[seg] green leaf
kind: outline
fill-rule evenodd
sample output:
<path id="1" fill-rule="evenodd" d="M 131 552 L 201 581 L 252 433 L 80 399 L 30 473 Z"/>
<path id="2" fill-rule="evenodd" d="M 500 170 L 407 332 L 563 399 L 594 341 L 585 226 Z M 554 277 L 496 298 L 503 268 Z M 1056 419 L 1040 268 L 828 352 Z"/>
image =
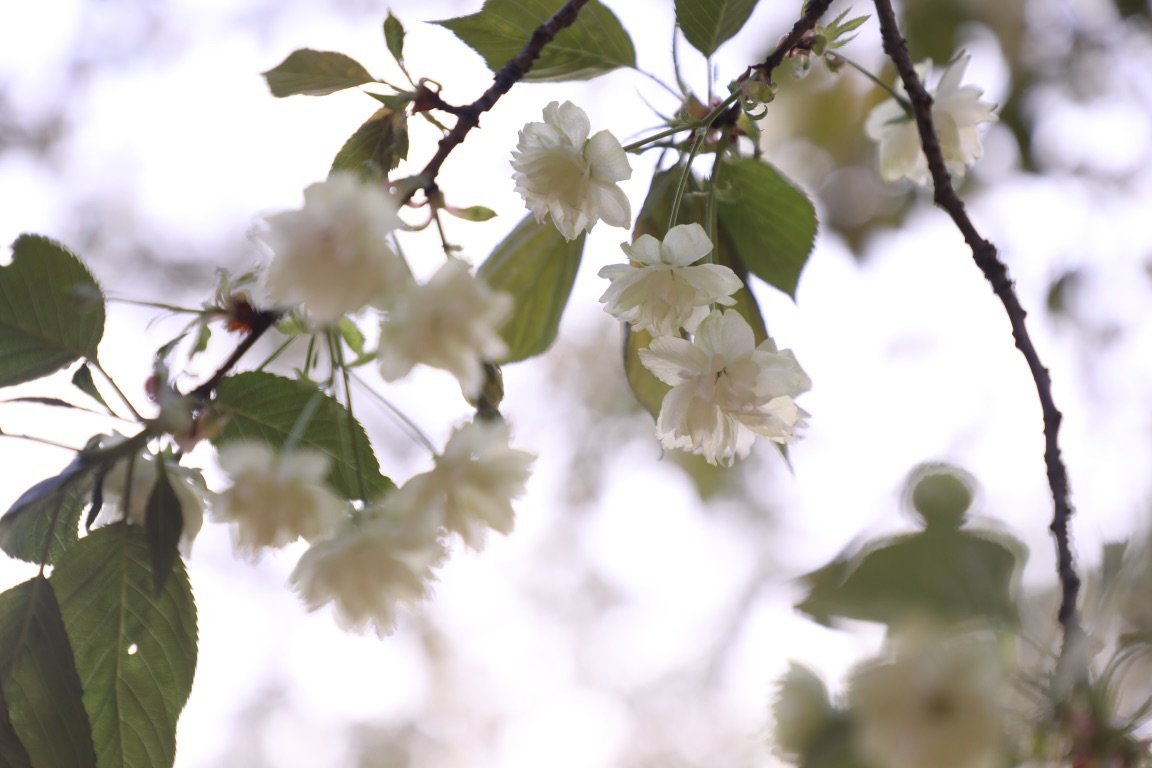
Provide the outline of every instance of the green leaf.
<path id="1" fill-rule="evenodd" d="M 81 540 L 56 567 L 50 580 L 57 596 L 84 692 L 83 702 L 90 719 L 99 768 L 161 768 L 174 764 L 176 723 L 190 693 L 197 657 L 196 611 L 184 564 L 178 559 L 160 597 L 152 597 L 151 553 L 145 532 L 139 527 L 118 523 L 100 528 Z"/>
<path id="2" fill-rule="evenodd" d="M 151 555 L 154 596 L 159 597 L 179 555 L 178 547 L 183 527 L 183 516 L 180 502 L 168 478 L 164 460 L 156 461 L 157 472 L 156 482 L 147 499 L 145 517 L 145 531 Z"/>
<path id="3" fill-rule="evenodd" d="M 73 385 L 108 409 L 106 402 L 96 386 L 89 367 L 87 363 L 80 366 L 74 373 L 71 381 Z"/>
<path id="4" fill-rule="evenodd" d="M 510 351 L 502 363 L 519 361 L 542 353 L 550 347 L 556 338 L 560 321 L 569 298 L 581 260 L 585 236 L 583 232 L 576 240 L 568 241 L 549 223 L 537 223 L 530 214 L 498 245 L 490 256 L 478 269 L 477 274 L 494 290 L 510 293 L 515 303 L 513 314 L 500 331 Z"/>
<path id="5" fill-rule="evenodd" d="M 493 218 L 497 215 L 495 211 L 484 206 L 477 205 L 462 209 L 449 206 L 442 209 L 447 213 L 461 219 L 474 222 L 480 222 L 489 220 Z"/>
<path id="6" fill-rule="evenodd" d="M 911 620 L 933 619 L 948 622 L 960 622 L 976 618 L 992 619 L 1008 625 L 1016 624 L 1017 614 L 1011 591 L 1018 567 L 1027 552 L 1019 541 L 1003 535 L 954 529 L 938 529 L 884 541 L 855 557 L 842 557 L 804 577 L 810 594 L 796 607 L 822 623 L 830 623 L 832 616 L 894 625 Z"/>
<path id="7" fill-rule="evenodd" d="M 386 43 L 388 50 L 395 60 L 399 63 L 403 61 L 403 47 L 405 35 L 405 31 L 400 21 L 389 11 L 383 25 L 383 29 Z"/>
<path id="8" fill-rule="evenodd" d="M 316 450 L 326 455 L 332 464 L 327 480 L 333 489 L 348 499 L 375 499 L 393 488 L 394 484 L 380 473 L 378 463 L 362 426 L 351 420 L 344 406 L 308 382 L 286 378 L 263 372 L 246 372 L 225 378 L 218 387 L 214 408 L 230 419 L 225 427 L 212 441 L 218 446 L 241 439 L 263 442 L 279 450 L 297 427 L 297 422 L 302 413 L 311 410 L 311 417 L 299 435 L 297 446 Z"/>
<path id="9" fill-rule="evenodd" d="M 597 0 L 591 0 L 583 8 L 574 24 L 558 33 L 555 39 L 546 46 L 523 80 L 529 82 L 542 82 L 591 79 L 619 67 L 635 67 L 635 52 L 631 39 L 614 14 Z M 486 0 L 481 11 L 467 16 L 436 22 L 449 29 L 484 58 L 490 69 L 497 71 L 518 54 L 529 41 L 536 29 L 548 20 L 563 5 L 563 0 Z"/>
<path id="10" fill-rule="evenodd" d="M 753 274 L 794 298 L 800 274 L 814 245 L 817 226 L 815 210 L 809 198 L 771 165 L 752 158 L 722 164 L 719 171 L 718 210 L 719 224 L 731 239 L 737 257 Z"/>
<path id="11" fill-rule="evenodd" d="M 81 680 L 74 663 L 73 651 L 53 589 L 46 578 L 38 576 L 0 594 L 0 669 L 6 725 L 0 728 L 0 767 L 60 766 L 95 767 L 97 762 L 89 720 L 82 702 Z"/>
<path id="12" fill-rule="evenodd" d="M 406 113 L 393 111 L 387 107 L 382 107 L 373 114 L 345 143 L 334 158 L 330 172 L 351 171 L 360 173 L 364 176 L 377 178 L 385 176 L 407 157 L 409 143 Z"/>
<path id="13" fill-rule="evenodd" d="M 8 714 L 8 703 L 0 687 L 0 768 L 34 768 L 27 752 L 15 731 Z"/>
<path id="14" fill-rule="evenodd" d="M 744 26 L 757 4 L 758 0 L 675 0 L 676 21 L 688 42 L 705 56 L 710 56 L 726 41 L 735 35 Z"/>
<path id="15" fill-rule="evenodd" d="M 91 499 L 95 477 L 100 465 L 91 462 L 81 453 L 59 474 L 35 484 L 20 496 L 0 520 L 0 549 L 12 557 L 35 563 L 52 564 L 77 541 L 80 516 Z"/>
<path id="16" fill-rule="evenodd" d="M 82 356 L 94 360 L 103 331 L 105 313 L 103 294 L 90 273 L 78 258 L 60 244 L 38 235 L 20 235 L 14 243 L 12 264 L 0 268 L 0 387 L 33 380 L 63 368 Z"/>
<path id="17" fill-rule="evenodd" d="M 362 331 L 353 321 L 346 317 L 342 317 L 337 324 L 337 329 L 345 344 L 358 356 L 364 354 L 365 341 L 365 337 Z"/>
<path id="18" fill-rule="evenodd" d="M 651 335 L 646 331 L 638 331 L 625 324 L 625 337 L 624 346 L 624 369 L 627 380 L 638 402 L 651 414 L 654 419 L 658 418 L 664 397 L 671 388 L 648 370 L 643 364 L 639 356 L 639 351 L 648 347 L 652 339 Z"/>
<path id="19" fill-rule="evenodd" d="M 277 97 L 296 95 L 322 96 L 375 81 L 371 74 L 358 62 L 342 53 L 301 49 L 295 51 L 276 67 L 263 73 L 272 94 Z"/>

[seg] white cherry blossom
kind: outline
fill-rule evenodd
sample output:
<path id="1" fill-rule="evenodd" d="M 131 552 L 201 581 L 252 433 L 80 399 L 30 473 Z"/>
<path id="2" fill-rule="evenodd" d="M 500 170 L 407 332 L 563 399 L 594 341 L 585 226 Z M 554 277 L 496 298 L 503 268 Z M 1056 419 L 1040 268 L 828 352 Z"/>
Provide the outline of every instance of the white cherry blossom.
<path id="1" fill-rule="evenodd" d="M 433 526 L 426 520 L 415 517 L 394 491 L 377 506 L 346 520 L 330 538 L 318 540 L 302 555 L 289 579 L 309 609 L 315 610 L 328 603 L 332 604 L 339 624 L 346 629 L 362 632 L 370 627 L 380 636 L 394 630 L 399 606 L 412 606 L 428 597 L 435 567 L 444 559 L 445 551 Z"/>
<path id="2" fill-rule="evenodd" d="M 515 518 L 511 500 L 523 494 L 534 455 L 509 447 L 510 431 L 507 423 L 476 421 L 457 428 L 450 437 L 442 454 L 437 456 L 433 470 L 412 478 L 397 492 L 414 513 L 432 515 L 439 524 L 461 536 L 465 544 L 476 550 L 482 547 L 487 528 L 505 534 L 512 532 Z"/>
<path id="3" fill-rule="evenodd" d="M 715 303 L 731 306 L 736 301 L 730 296 L 742 286 L 740 279 L 729 267 L 715 264 L 692 265 L 712 251 L 712 244 L 703 228 L 697 223 L 673 226 L 662 241 L 650 235 L 641 235 L 633 244 L 622 243 L 621 248 L 630 258 L 630 264 L 605 266 L 598 275 L 612 282 L 600 299 L 609 314 L 655 336 L 677 335 L 682 327 L 690 330 L 707 313 L 706 306 Z"/>
<path id="4" fill-rule="evenodd" d="M 936 87 L 930 90 L 933 100 L 932 115 L 946 165 L 950 173 L 959 180 L 983 154 L 978 125 L 998 120 L 993 104 L 979 100 L 984 91 L 974 86 L 960 84 L 971 56 L 963 54 L 954 59 L 944 70 Z M 880 173 L 887 182 L 907 178 L 920 185 L 929 184 L 930 175 L 915 121 L 895 99 L 889 99 L 874 107 L 866 121 L 865 130 L 869 137 L 878 142 Z M 916 67 L 922 81 L 927 81 L 932 64 L 926 61 Z"/>
<path id="5" fill-rule="evenodd" d="M 715 310 L 701 322 L 691 341 L 671 336 L 659 337 L 639 353 L 642 363 L 657 377 L 672 387 L 663 400 L 657 423 L 657 435 L 665 447 L 701 454 L 710 463 L 731 464 L 735 456 L 746 457 L 757 434 L 783 444 L 792 441 L 807 415 L 793 400 L 812 385 L 790 350 L 778 351 L 771 338 L 757 346 L 751 327 L 738 312 Z"/>
<path id="6" fill-rule="evenodd" d="M 525 200 L 526 206 L 540 223 L 549 215 L 553 224 L 566 239 L 572 240 L 601 220 L 613 226 L 628 227 L 631 220 L 629 201 L 617 183 L 630 178 L 631 170 L 627 157 L 618 140 L 605 129 L 589 137 L 590 125 L 586 112 L 568 101 L 561 104 L 553 101 L 543 111 L 544 122 L 530 122 L 519 132 L 519 141 L 512 160 L 516 190 Z"/>
<path id="7" fill-rule="evenodd" d="M 395 200 L 380 187 L 363 184 L 354 173 L 340 172 L 304 190 L 304 207 L 266 217 L 267 229 L 261 236 L 275 255 L 266 275 L 265 287 L 269 300 L 282 305 L 302 304 L 313 321 L 322 325 L 334 323 L 343 316 L 371 304 L 384 303 L 407 287 L 412 280 L 407 264 L 392 248 L 388 236 L 402 225 Z"/>
<path id="8" fill-rule="evenodd" d="M 212 511 L 216 520 L 235 523 L 234 539 L 237 550 L 253 557 L 264 547 L 279 548 L 302 538 L 311 541 L 329 534 L 345 513 L 347 505 L 324 482 L 330 467 L 329 458 L 317 451 L 298 449 L 278 453 L 264 443 L 252 441 L 234 441 L 219 448 L 219 463 L 232 480 L 231 485 L 218 495 Z"/>
<path id="9" fill-rule="evenodd" d="M 465 394 L 475 396 L 484 383 L 483 362 L 498 359 L 507 353 L 507 347 L 498 332 L 511 313 L 513 306 L 511 296 L 490 290 L 484 282 L 472 275 L 465 263 L 450 258 L 427 283 L 413 285 L 395 300 L 382 322 L 377 356 L 381 373 L 389 382 L 403 377 L 418 363 L 447 370 L 457 377 Z"/>

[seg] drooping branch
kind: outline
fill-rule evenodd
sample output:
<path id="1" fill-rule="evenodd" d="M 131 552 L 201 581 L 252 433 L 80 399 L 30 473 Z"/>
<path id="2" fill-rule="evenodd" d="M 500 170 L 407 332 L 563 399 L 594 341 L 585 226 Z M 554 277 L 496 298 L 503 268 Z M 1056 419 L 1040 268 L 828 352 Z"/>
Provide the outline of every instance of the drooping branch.
<path id="1" fill-rule="evenodd" d="M 1061 455 L 1058 436 L 1062 415 L 1054 401 L 1049 373 L 1041 361 L 1026 326 L 1026 313 L 1019 301 L 1006 265 L 1000 260 L 996 246 L 982 237 L 973 224 L 952 183 L 932 118 L 932 100 L 916 72 L 890 0 L 875 0 L 885 52 L 894 63 L 910 99 L 934 188 L 934 202 L 950 216 L 972 251 L 973 258 L 1004 307 L 1010 322 L 1015 343 L 1025 359 L 1034 381 L 1043 416 L 1047 478 L 1053 499 L 1054 509 L 1050 530 L 1055 540 L 1058 572 L 1062 597 L 1058 617 L 1064 633 L 1062 655 L 1064 659 L 1083 633 L 1077 603 L 1080 584 L 1070 543 L 1069 524 L 1073 511 L 1070 501 L 1067 474 Z"/>
<path id="2" fill-rule="evenodd" d="M 420 181 L 420 185 L 405 191 L 404 200 L 410 198 L 417 189 L 432 190 L 441 167 L 453 150 L 464 141 L 469 132 L 478 125 L 481 115 L 493 107 L 501 97 L 528 73 L 543 50 L 556 36 L 559 32 L 575 23 L 579 12 L 589 0 L 568 0 L 555 14 L 536 29 L 522 50 L 502 67 L 495 75 L 493 84 L 477 99 L 468 105 L 447 110 L 457 117 L 455 125 L 439 142 L 436 152 L 417 177 Z"/>

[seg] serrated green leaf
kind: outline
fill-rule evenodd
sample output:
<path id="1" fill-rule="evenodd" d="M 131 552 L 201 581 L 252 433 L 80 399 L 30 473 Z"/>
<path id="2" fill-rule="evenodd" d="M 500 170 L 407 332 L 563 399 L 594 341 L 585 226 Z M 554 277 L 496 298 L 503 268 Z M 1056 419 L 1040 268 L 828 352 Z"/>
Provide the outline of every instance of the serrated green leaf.
<path id="1" fill-rule="evenodd" d="M 554 40 L 546 46 L 523 80 L 529 82 L 545 82 L 590 79 L 620 67 L 635 67 L 635 52 L 631 39 L 614 14 L 597 0 L 591 0 L 581 10 L 576 22 L 572 26 L 560 31 Z M 563 0 L 486 0 L 481 11 L 467 16 L 435 22 L 449 29 L 484 58 L 490 69 L 497 71 L 518 54 L 529 41 L 535 30 L 550 18 L 563 4 Z"/>
<path id="2" fill-rule="evenodd" d="M 749 271 L 794 298 L 800 274 L 814 245 L 817 228 L 815 209 L 808 197 L 772 166 L 757 159 L 749 158 L 722 164 L 719 173 L 718 213 L 719 225 L 731 239 L 736 255 Z"/>
<path id="3" fill-rule="evenodd" d="M 92 398 L 107 408 L 107 404 L 95 384 L 89 367 L 86 362 L 80 366 L 74 373 L 71 381 L 73 385 Z"/>
<path id="4" fill-rule="evenodd" d="M 160 596 L 154 599 L 150 549 L 145 532 L 139 527 L 118 523 L 97 529 L 83 539 L 57 565 L 51 577 L 84 692 L 83 702 L 90 719 L 99 768 L 161 768 L 174 764 L 176 723 L 190 693 L 197 657 L 196 609 L 184 565 L 178 558 Z"/>
<path id="5" fill-rule="evenodd" d="M 30 562 L 52 564 L 77 541 L 80 516 L 90 500 L 98 465 L 88 461 L 83 454 L 78 454 L 60 474 L 37 483 L 20 496 L 0 520 L 0 548 L 10 556 Z"/>
<path id="6" fill-rule="evenodd" d="M 710 56 L 726 41 L 738 33 L 747 21 L 759 0 L 676 0 L 675 7 L 677 24 L 690 44 L 706 56 Z"/>
<path id="7" fill-rule="evenodd" d="M 357 422 L 353 425 L 344 406 L 308 382 L 286 378 L 263 372 L 246 372 L 225 378 L 218 387 L 214 408 L 229 418 L 225 427 L 212 441 L 216 446 L 243 439 L 261 441 L 277 449 L 282 448 L 296 427 L 299 415 L 307 409 L 312 409 L 312 415 L 299 437 L 298 446 L 317 450 L 329 458 L 332 466 L 327 480 L 333 489 L 348 499 L 374 499 L 394 488 L 394 484 L 380 473 L 378 463 L 362 426 Z"/>
<path id="8" fill-rule="evenodd" d="M 543 353 L 554 342 L 581 260 L 585 237 L 584 233 L 569 242 L 550 223 L 538 224 L 530 214 L 499 244 L 476 273 L 494 290 L 510 293 L 515 303 L 513 314 L 500 331 L 510 351 L 501 363 L 518 361 Z"/>
<path id="9" fill-rule="evenodd" d="M 945 622 L 960 622 L 976 618 L 994 620 L 1010 626 L 1018 620 L 1011 592 L 1018 566 L 1022 564 L 1026 550 L 1019 542 L 1006 536 L 943 528 L 884 541 L 856 557 L 840 558 L 804 577 L 810 592 L 796 607 L 824 624 L 837 617 L 895 625 L 910 621 L 927 619 Z"/>
<path id="10" fill-rule="evenodd" d="M 451 215 L 464 220 L 475 222 L 480 222 L 489 220 L 493 218 L 497 215 L 495 211 L 484 206 L 477 205 L 466 208 L 445 207 L 443 210 Z"/>
<path id="11" fill-rule="evenodd" d="M 82 702 L 81 681 L 74 663 L 73 652 L 55 595 L 47 579 L 38 576 L 0 594 L 0 676 L 6 724 L 0 730 L 0 766 L 27 768 L 34 766 L 76 766 L 80 768 L 95 768 L 97 763 L 89 721 Z"/>
<path id="12" fill-rule="evenodd" d="M 364 176 L 379 178 L 385 176 L 407 157 L 409 143 L 406 113 L 393 111 L 387 107 L 382 107 L 373 114 L 345 143 L 334 158 L 330 172 L 351 171 L 360 173 Z"/>
<path id="13" fill-rule="evenodd" d="M 91 274 L 78 258 L 60 244 L 38 235 L 22 235 L 14 242 L 12 263 L 0 269 L 0 387 L 33 380 L 58 370 L 83 357 L 94 359 L 103 332 L 105 313 L 103 294 Z"/>
<path id="14" fill-rule="evenodd" d="M 151 555 L 154 597 L 159 597 L 179 555 L 178 547 L 183 527 L 183 516 L 180 501 L 168 478 L 164 460 L 156 461 L 156 481 L 146 502 L 145 531 Z"/>
<path id="15" fill-rule="evenodd" d="M 386 43 L 388 50 L 395 60 L 399 63 L 403 61 L 403 47 L 405 35 L 405 31 L 400 21 L 389 11 L 383 25 L 383 29 Z"/>
<path id="16" fill-rule="evenodd" d="M 293 52 L 277 66 L 263 73 L 272 94 L 277 97 L 296 95 L 322 96 L 375 81 L 371 74 L 359 63 L 347 55 L 336 52 L 301 49 Z"/>

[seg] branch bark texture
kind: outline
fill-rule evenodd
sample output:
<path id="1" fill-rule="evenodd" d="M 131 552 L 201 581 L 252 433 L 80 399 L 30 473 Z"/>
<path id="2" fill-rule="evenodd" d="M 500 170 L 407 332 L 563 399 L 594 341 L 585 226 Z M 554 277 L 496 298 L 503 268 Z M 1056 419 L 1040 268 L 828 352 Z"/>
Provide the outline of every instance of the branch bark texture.
<path id="1" fill-rule="evenodd" d="M 1062 415 L 1054 401 L 1049 374 L 1033 344 L 1025 322 L 1026 314 L 1016 294 L 1007 267 L 1000 259 L 996 246 L 981 236 L 968 216 L 963 202 L 956 192 L 947 169 L 932 116 L 932 98 L 917 75 L 905 40 L 900 31 L 891 0 L 874 0 L 885 51 L 894 63 L 910 99 L 934 188 L 934 203 L 949 215 L 971 249 L 974 260 L 1004 307 L 1010 322 L 1015 344 L 1025 359 L 1034 381 L 1042 411 L 1045 440 L 1044 457 L 1054 508 L 1050 530 L 1055 540 L 1058 573 L 1062 596 L 1058 619 L 1063 631 L 1062 659 L 1066 657 L 1083 634 L 1077 603 L 1080 586 L 1070 542 L 1069 522 L 1073 514 L 1066 471 L 1061 455 L 1058 436 Z"/>
<path id="2" fill-rule="evenodd" d="M 479 125 L 481 115 L 493 107 L 501 97 L 528 73 L 543 50 L 556 36 L 559 32 L 576 22 L 580 10 L 587 4 L 588 0 L 569 0 L 550 18 L 536 29 L 524 48 L 495 74 L 493 84 L 475 101 L 465 106 L 450 110 L 457 118 L 455 125 L 440 141 L 436 152 L 420 173 L 421 188 L 429 191 L 435 188 L 435 180 L 441 167 L 455 147 L 463 142 L 471 130 Z M 406 192 L 406 199 L 416 192 L 415 188 Z"/>

